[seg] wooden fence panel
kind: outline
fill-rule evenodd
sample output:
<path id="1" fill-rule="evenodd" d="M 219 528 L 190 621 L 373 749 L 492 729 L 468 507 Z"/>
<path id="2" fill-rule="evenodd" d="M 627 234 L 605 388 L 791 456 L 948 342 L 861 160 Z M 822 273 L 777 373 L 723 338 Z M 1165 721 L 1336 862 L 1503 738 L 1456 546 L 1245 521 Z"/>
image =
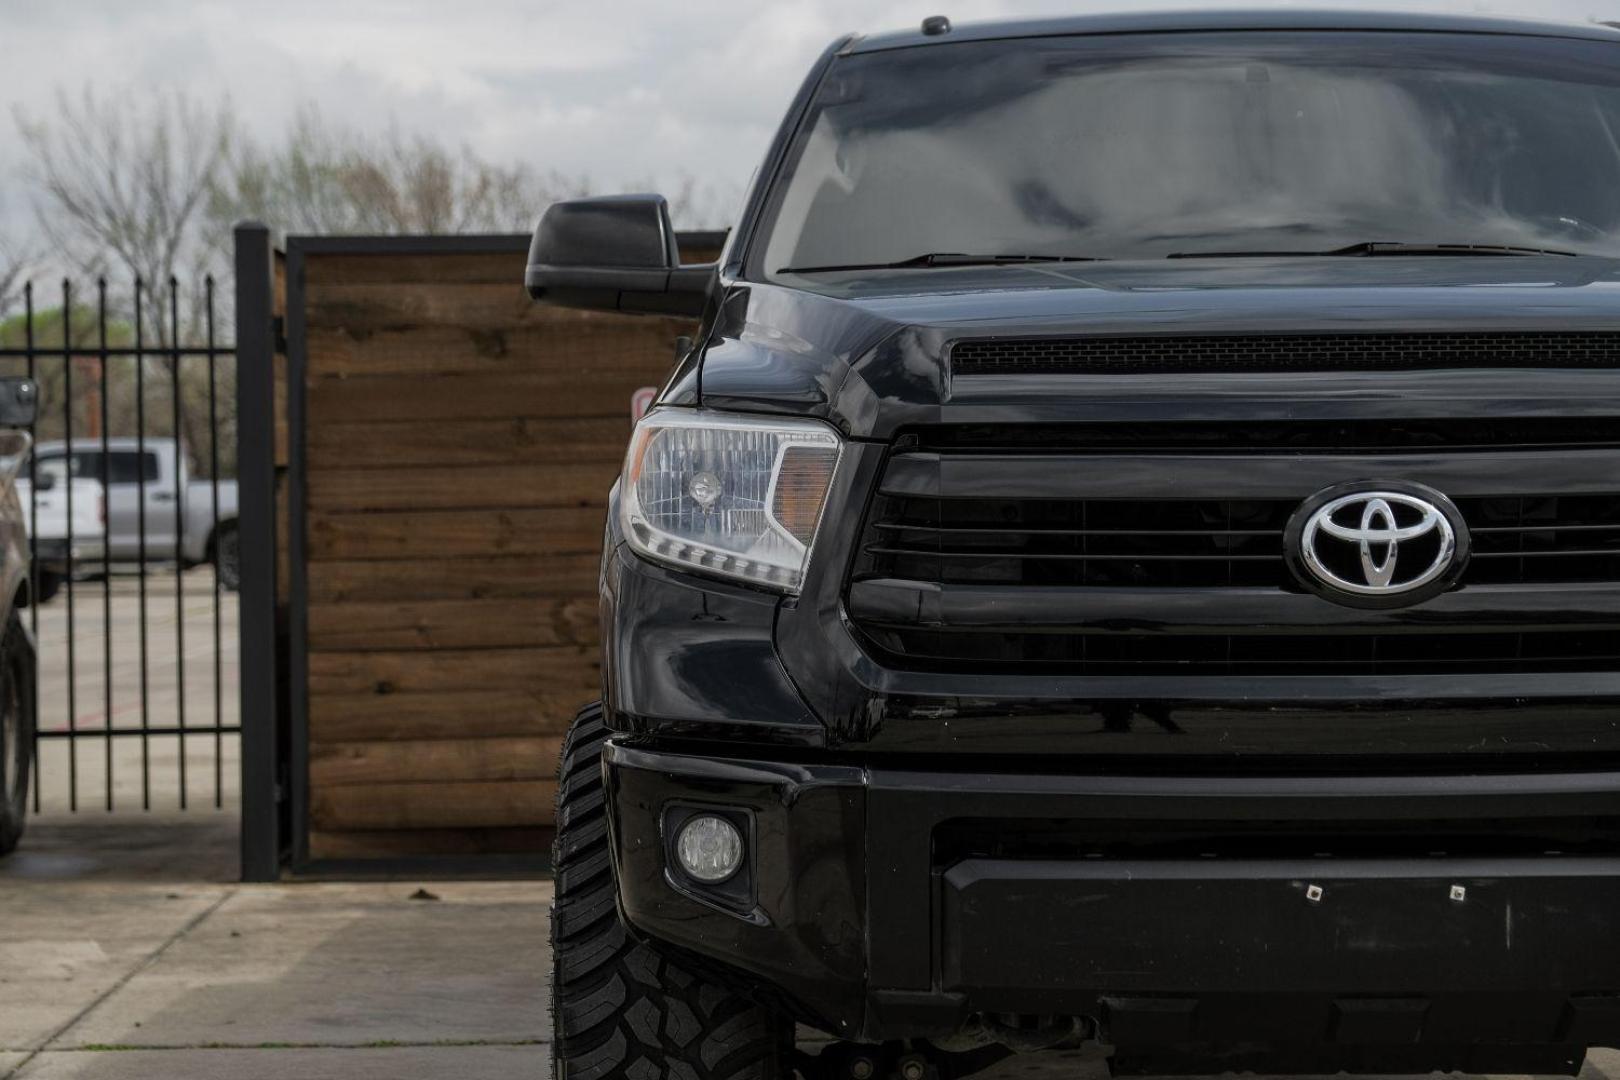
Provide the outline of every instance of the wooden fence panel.
<path id="1" fill-rule="evenodd" d="M 688 321 L 566 311 L 533 305 L 521 286 L 524 259 L 509 242 L 488 253 L 310 249 L 304 255 L 308 854 L 311 859 L 399 858 L 415 855 L 539 853 L 550 831 L 559 738 L 574 710 L 599 690 L 596 581 L 607 496 L 625 449 L 632 391 L 667 378 L 676 337 L 694 330 Z"/>

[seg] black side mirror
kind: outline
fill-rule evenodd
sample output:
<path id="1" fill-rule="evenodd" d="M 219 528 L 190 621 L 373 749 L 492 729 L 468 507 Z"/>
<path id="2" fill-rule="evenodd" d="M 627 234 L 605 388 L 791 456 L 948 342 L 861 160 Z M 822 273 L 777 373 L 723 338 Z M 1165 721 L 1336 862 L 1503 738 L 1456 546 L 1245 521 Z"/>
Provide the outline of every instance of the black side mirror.
<path id="1" fill-rule="evenodd" d="M 659 195 L 627 195 L 563 201 L 548 208 L 534 234 L 524 281 L 532 298 L 561 306 L 633 313 L 701 315 L 717 270 L 713 264 L 682 266 L 666 200 Z"/>
<path id="2" fill-rule="evenodd" d="M 34 483 L 35 489 L 42 493 L 54 490 L 57 485 L 57 475 L 53 472 L 36 472 Z"/>
<path id="3" fill-rule="evenodd" d="M 34 424 L 37 412 L 38 392 L 36 381 L 30 378 L 17 376 L 0 378 L 0 427 L 29 427 Z"/>

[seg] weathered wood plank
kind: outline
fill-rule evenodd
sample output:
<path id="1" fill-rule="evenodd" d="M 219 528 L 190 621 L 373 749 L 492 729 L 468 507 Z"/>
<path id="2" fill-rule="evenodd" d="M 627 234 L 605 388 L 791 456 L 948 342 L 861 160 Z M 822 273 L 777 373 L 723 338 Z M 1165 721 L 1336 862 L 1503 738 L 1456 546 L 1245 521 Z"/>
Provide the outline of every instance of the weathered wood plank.
<path id="1" fill-rule="evenodd" d="M 484 283 L 521 285 L 527 260 L 525 239 L 520 236 L 513 239 L 499 238 L 510 247 L 500 251 L 495 243 L 489 252 L 460 254 L 442 253 L 409 255 L 403 254 L 361 254 L 305 253 L 305 280 L 308 287 L 338 283 Z M 718 259 L 719 249 L 682 248 L 681 255 L 683 262 L 706 262 Z"/>
<path id="2" fill-rule="evenodd" d="M 308 658 L 310 695 L 375 693 L 384 694 L 424 691 L 457 691 L 513 690 L 554 695 L 564 701 L 582 702 L 598 695 L 600 687 L 600 660 L 595 648 L 561 646 L 545 648 L 372 652 L 312 652 Z"/>
<path id="3" fill-rule="evenodd" d="M 548 327 L 565 347 L 591 337 L 663 342 L 669 337 L 688 332 L 694 321 L 676 317 L 628 318 L 622 315 L 549 306 L 531 301 L 520 280 L 495 283 L 441 281 L 419 282 L 322 282 L 309 285 L 305 297 L 308 326 L 342 331 L 359 340 L 381 331 L 418 331 L 430 328 L 457 328 L 483 332 Z"/>
<path id="4" fill-rule="evenodd" d="M 621 317 L 613 323 L 578 324 L 550 321 L 519 325 L 508 329 L 447 326 L 391 327 L 375 330 L 312 325 L 305 334 L 309 378 L 396 375 L 457 375 L 549 369 L 571 371 L 583 378 L 636 377 L 666 369 L 674 362 L 674 338 L 693 329 L 689 323 L 653 319 L 644 327 L 625 325 Z"/>
<path id="5" fill-rule="evenodd" d="M 312 512 L 308 518 L 308 549 L 310 559 L 404 558 L 424 556 L 591 553 L 600 550 L 606 512 L 600 507 L 572 507 L 537 510 L 453 511 L 352 513 Z"/>
<path id="6" fill-rule="evenodd" d="M 311 784 L 320 786 L 367 785 L 416 782 L 463 782 L 555 779 L 562 736 L 522 738 L 516 737 L 452 740 L 311 743 L 309 773 Z"/>
<path id="7" fill-rule="evenodd" d="M 310 509 L 319 511 L 406 510 L 603 506 L 620 467 L 614 462 L 580 463 L 357 469 L 310 468 L 306 490 Z"/>
<path id="8" fill-rule="evenodd" d="M 522 282 L 527 256 L 515 247 L 512 251 L 471 254 L 436 253 L 420 255 L 307 253 L 305 257 L 305 280 L 307 288 L 336 283 L 383 283 L 426 282 L 506 284 Z"/>
<path id="9" fill-rule="evenodd" d="M 287 404 L 288 388 L 288 362 L 284 353 L 275 353 L 272 359 L 273 377 L 273 418 L 274 461 L 277 466 L 286 466 L 290 458 L 290 433 Z"/>
<path id="10" fill-rule="evenodd" d="M 318 786 L 311 791 L 310 818 L 313 829 L 330 831 L 505 827 L 531 827 L 551 824 L 557 783 L 553 780 L 515 780 L 491 782 L 410 783 L 356 786 Z"/>
<path id="11" fill-rule="evenodd" d="M 555 831 L 549 826 L 472 829 L 374 830 L 348 832 L 312 831 L 309 837 L 309 853 L 316 860 L 381 859 L 416 856 L 543 855 L 548 854 Z"/>
<path id="12" fill-rule="evenodd" d="M 323 742 L 491 738 L 507 736 L 539 736 L 563 733 L 580 706 L 598 695 L 593 689 L 574 699 L 559 693 L 512 690 L 458 690 L 445 692 L 326 694 L 311 697 L 308 722 L 311 740 Z"/>
<path id="13" fill-rule="evenodd" d="M 706 247 L 686 245 L 682 244 L 679 249 L 680 261 L 685 264 L 713 263 L 719 260 L 723 247 Z"/>
<path id="14" fill-rule="evenodd" d="M 343 651 L 504 647 L 531 645 L 594 645 L 597 640 L 598 605 L 594 596 L 567 598 L 535 598 L 327 604 L 311 604 L 308 609 L 308 647 L 321 651 Z"/>
<path id="15" fill-rule="evenodd" d="M 273 246 L 272 264 L 272 314 L 282 316 L 286 315 L 286 256 L 284 251 Z"/>
<path id="16" fill-rule="evenodd" d="M 623 416 L 585 419 L 550 419 L 522 418 L 448 421 L 440 423 L 394 422 L 358 423 L 330 423 L 310 427 L 307 439 L 309 468 L 437 467 L 537 463 L 618 463 L 625 453 L 630 429 L 627 406 Z"/>
<path id="17" fill-rule="evenodd" d="M 601 556 L 595 552 L 537 558 L 532 555 L 436 557 L 395 560 L 324 560 L 311 563 L 307 571 L 310 604 L 375 601 L 415 601 L 512 597 L 596 596 Z"/>
<path id="18" fill-rule="evenodd" d="M 436 424 L 454 421 L 518 417 L 608 418 L 619 422 L 626 437 L 630 426 L 630 396 L 640 386 L 662 384 L 669 369 L 658 357 L 649 357 L 644 369 L 608 377 L 559 368 L 544 360 L 521 372 L 492 372 L 425 378 L 418 375 L 312 379 L 307 386 L 307 410 L 311 431 L 332 424 L 369 420 L 424 421 Z"/>
<path id="19" fill-rule="evenodd" d="M 674 337 L 692 330 L 688 319 L 639 319 L 534 306 L 520 288 L 525 257 L 513 244 L 508 251 L 470 255 L 306 255 L 308 578 L 311 854 L 319 859 L 542 850 L 550 835 L 556 747 L 576 708 L 600 693 L 600 662 L 595 646 L 598 565 L 605 501 L 629 439 L 629 395 L 668 376 Z"/>
<path id="20" fill-rule="evenodd" d="M 449 326 L 491 330 L 559 320 L 566 313 L 533 303 L 520 280 L 497 282 L 317 282 L 308 286 L 305 299 L 308 325 L 362 332 L 427 326 Z"/>

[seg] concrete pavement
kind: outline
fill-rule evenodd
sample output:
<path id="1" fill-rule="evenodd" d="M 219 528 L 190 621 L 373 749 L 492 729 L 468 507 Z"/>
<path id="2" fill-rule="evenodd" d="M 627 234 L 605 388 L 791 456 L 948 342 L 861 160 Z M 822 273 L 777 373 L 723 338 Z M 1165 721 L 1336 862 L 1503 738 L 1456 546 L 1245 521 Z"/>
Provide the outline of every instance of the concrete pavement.
<path id="1" fill-rule="evenodd" d="M 192 820 L 94 825 L 52 819 L 35 823 L 22 853 L 0 864 L 0 1079 L 161 1078 L 169 1080 L 314 1078 L 541 1077 L 549 1070 L 545 993 L 547 882 L 318 884 L 251 886 L 234 885 L 234 822 L 225 817 L 211 823 Z"/>
<path id="2" fill-rule="evenodd" d="M 40 725 L 43 733 L 59 735 L 74 729 L 89 736 L 75 740 L 48 738 L 41 743 L 37 785 L 46 814 L 77 808 L 92 815 L 106 812 L 109 791 L 115 811 L 168 810 L 181 807 L 181 736 L 159 735 L 144 740 L 132 734 L 142 727 L 163 728 L 235 725 L 239 716 L 238 605 L 235 593 L 218 594 L 218 638 L 212 568 L 199 566 L 177 576 L 173 569 L 153 566 L 145 579 L 144 619 L 140 576 L 120 570 L 107 580 L 79 581 L 24 617 L 35 630 L 39 649 Z M 186 735 L 184 789 L 189 808 L 238 805 L 239 738 L 198 733 Z"/>
<path id="3" fill-rule="evenodd" d="M 224 1080 L 397 1080 L 420 1077 L 486 1080 L 544 1076 L 550 1061 L 527 1047 L 425 1047 L 342 1050 L 304 1049 L 253 1050 L 215 1049 L 143 1052 L 52 1053 L 42 1054 L 18 1075 L 18 1080 Z"/>

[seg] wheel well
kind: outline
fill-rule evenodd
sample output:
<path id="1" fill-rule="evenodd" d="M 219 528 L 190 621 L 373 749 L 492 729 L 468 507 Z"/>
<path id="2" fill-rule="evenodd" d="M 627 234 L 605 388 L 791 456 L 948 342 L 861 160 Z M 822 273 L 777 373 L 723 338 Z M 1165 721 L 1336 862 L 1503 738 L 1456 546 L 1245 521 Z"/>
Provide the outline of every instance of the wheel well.
<path id="1" fill-rule="evenodd" d="M 217 551 L 217 539 L 220 533 L 227 529 L 237 529 L 237 518 L 231 517 L 229 518 L 221 518 L 210 532 L 205 546 L 204 561 L 214 561 Z"/>

